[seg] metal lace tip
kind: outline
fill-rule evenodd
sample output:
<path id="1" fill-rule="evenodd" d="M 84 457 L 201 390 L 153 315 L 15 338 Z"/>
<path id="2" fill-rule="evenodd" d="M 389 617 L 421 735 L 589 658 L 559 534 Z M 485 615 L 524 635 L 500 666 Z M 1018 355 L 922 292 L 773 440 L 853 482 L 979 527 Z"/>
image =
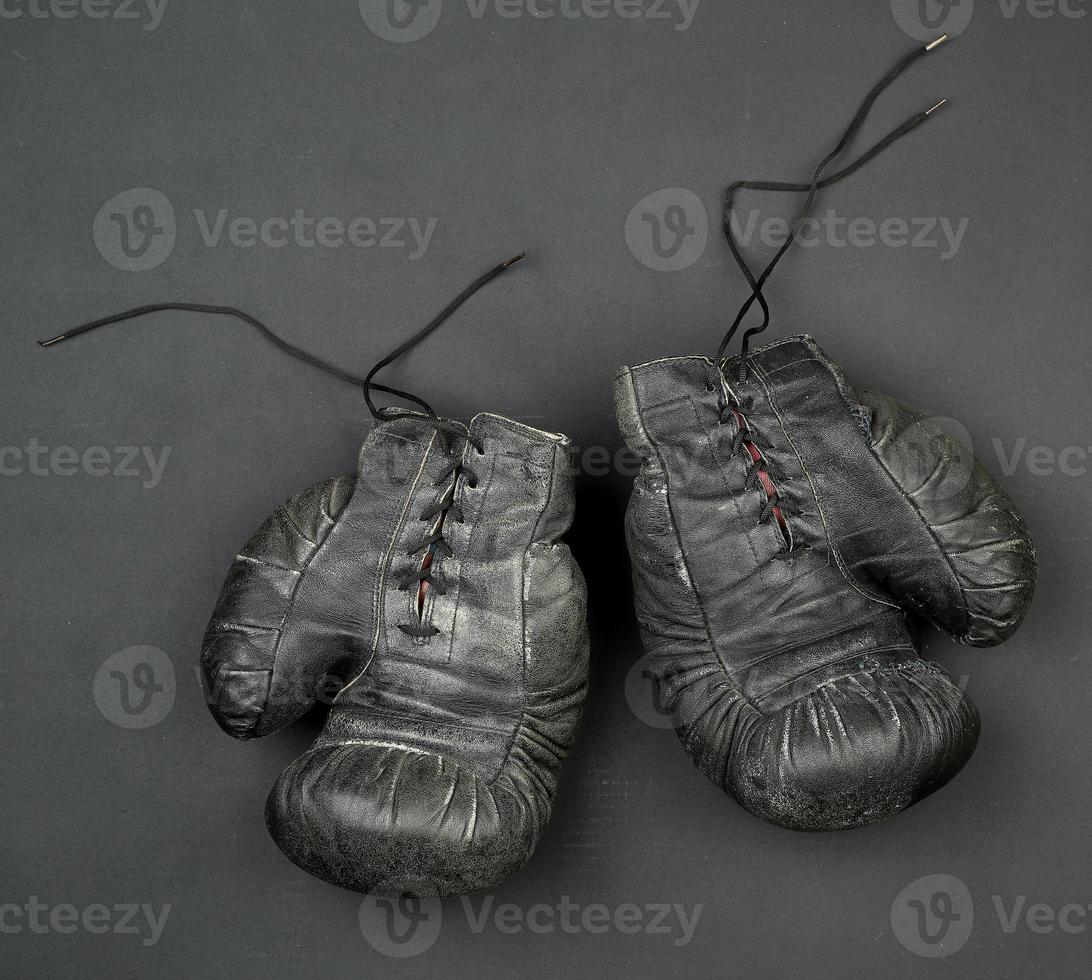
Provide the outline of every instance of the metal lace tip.
<path id="1" fill-rule="evenodd" d="M 526 257 L 526 251 L 524 251 L 509 259 L 503 264 L 503 268 L 507 269 L 508 268 L 516 263 Z"/>
<path id="2" fill-rule="evenodd" d="M 925 112 L 926 117 L 927 116 L 938 110 L 948 102 L 948 99 L 943 99 L 937 103 Z"/>
<path id="3" fill-rule="evenodd" d="M 924 49 L 928 52 L 933 50 L 938 47 L 946 41 L 950 39 L 950 35 L 944 34 L 939 37 L 927 45 Z"/>
<path id="4" fill-rule="evenodd" d="M 44 341 L 42 340 L 36 341 L 42 348 L 50 346 L 66 339 L 66 334 L 62 334 Z"/>

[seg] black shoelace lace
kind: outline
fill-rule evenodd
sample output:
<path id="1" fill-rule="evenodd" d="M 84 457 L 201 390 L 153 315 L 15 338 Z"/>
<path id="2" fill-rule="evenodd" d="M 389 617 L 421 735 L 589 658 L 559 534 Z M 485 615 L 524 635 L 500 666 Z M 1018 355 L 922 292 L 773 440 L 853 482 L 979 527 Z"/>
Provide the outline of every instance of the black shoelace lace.
<path id="1" fill-rule="evenodd" d="M 453 454 L 445 468 L 433 481 L 433 488 L 441 491 L 433 503 L 419 514 L 419 522 L 431 524 L 431 531 L 420 542 L 407 548 L 406 555 L 412 562 L 401 577 L 397 586 L 400 591 L 416 590 L 416 615 L 411 622 L 398 624 L 399 630 L 414 639 L 425 640 L 437 635 L 441 630 L 423 620 L 424 604 L 428 591 L 445 596 L 447 589 L 444 580 L 436 576 L 438 558 L 451 558 L 454 552 L 444 535 L 449 523 L 464 524 L 463 508 L 458 498 L 461 483 L 472 490 L 478 486 L 478 475 L 465 463 L 463 452 L 452 453 L 453 446 L 448 442 L 446 451 Z M 484 447 L 466 433 L 461 436 L 481 457 L 485 454 Z"/>
<path id="2" fill-rule="evenodd" d="M 750 339 L 765 331 L 771 322 L 770 309 L 762 290 L 771 274 L 795 242 L 811 214 L 818 192 L 850 176 L 904 136 L 923 123 L 948 100 L 943 100 L 907 120 L 841 170 L 828 177 L 822 177 L 827 167 L 846 151 L 860 130 L 879 96 L 911 65 L 948 39 L 947 34 L 924 46 L 919 46 L 899 61 L 870 91 L 835 147 L 821 162 L 808 183 L 773 181 L 736 181 L 727 188 L 722 226 L 732 254 L 752 290 L 722 340 L 714 360 L 723 377 L 727 349 L 747 314 L 757 301 L 763 314 L 762 322 L 745 331 L 742 338 L 738 377 L 740 382 L 746 380 Z M 806 193 L 805 201 L 797 213 L 786 240 L 757 279 L 748 264 L 736 239 L 732 221 L 736 197 L 740 190 Z M 732 446 L 732 458 L 745 446 L 753 461 L 744 487 L 751 489 L 761 484 L 767 498 L 759 519 L 764 524 L 776 515 L 787 546 L 774 557 L 781 560 L 791 559 L 810 546 L 794 542 L 787 517 L 799 515 L 788 506 L 776 488 L 784 485 L 784 476 L 770 463 L 767 453 L 771 447 L 751 425 L 746 415 L 751 405 L 732 392 L 730 383 L 720 385 L 720 420 L 722 424 L 736 424 L 736 431 Z"/>
<path id="3" fill-rule="evenodd" d="M 447 519 L 463 522 L 462 510 L 455 498 L 461 482 L 472 488 L 477 485 L 477 477 L 453 450 L 454 440 L 462 439 L 483 456 L 485 448 L 456 423 L 440 417 L 424 399 L 405 391 L 374 382 L 375 374 L 422 341 L 440 326 L 481 288 L 525 256 L 521 253 L 495 267 L 470 284 L 422 329 L 380 361 L 363 378 L 351 374 L 287 342 L 250 314 L 229 306 L 189 303 L 162 303 L 145 305 L 85 323 L 38 343 L 43 347 L 48 347 L 104 326 L 163 311 L 179 311 L 230 316 L 248 323 L 283 352 L 362 390 L 370 412 L 376 421 L 391 421 L 400 418 L 417 418 L 435 428 L 444 449 L 453 458 L 436 482 L 436 487 L 448 486 L 435 502 L 419 516 L 422 521 L 434 521 L 434 528 L 427 538 L 410 552 L 410 558 L 424 552 L 424 558 L 403 577 L 400 588 L 408 591 L 413 581 L 418 582 L 418 621 L 428 587 L 443 595 L 445 586 L 432 575 L 435 556 L 450 557 L 453 551 L 443 537 L 443 526 Z M 420 406 L 421 412 L 402 411 L 387 407 L 377 408 L 371 396 L 376 390 Z M 419 622 L 398 627 L 413 637 L 427 638 L 440 631 Z"/>
<path id="4" fill-rule="evenodd" d="M 474 490 L 478 485 L 478 476 L 465 460 L 465 447 L 469 445 L 479 457 L 486 455 L 484 446 L 463 427 L 450 420 L 439 417 L 425 401 L 415 396 L 408 396 L 410 400 L 423 408 L 426 414 L 399 410 L 387 406 L 377 407 L 371 397 L 371 390 L 390 391 L 373 381 L 374 376 L 428 336 L 478 290 L 524 257 L 523 252 L 492 269 L 469 286 L 426 326 L 377 363 L 364 379 L 364 396 L 370 411 L 377 421 L 391 421 L 401 418 L 414 418 L 431 425 L 435 430 L 443 452 L 449 456 L 448 464 L 433 482 L 433 488 L 440 491 L 434 501 L 418 515 L 419 522 L 430 525 L 428 535 L 407 549 L 406 555 L 413 562 L 399 579 L 398 590 L 406 592 L 416 588 L 416 615 L 412 622 L 399 624 L 398 629 L 415 640 L 427 640 L 441 631 L 432 624 L 424 621 L 425 600 L 430 590 L 439 595 L 446 595 L 446 585 L 437 575 L 437 560 L 452 557 L 454 553 L 444 534 L 449 522 L 459 524 L 464 522 L 460 491 L 463 486 Z"/>
<path id="5" fill-rule="evenodd" d="M 751 425 L 746 413 L 751 407 L 751 400 L 745 396 L 737 396 L 731 399 L 726 398 L 720 385 L 721 393 L 719 424 L 736 426 L 728 458 L 735 459 L 744 451 L 748 454 L 748 472 L 743 485 L 744 491 L 760 489 L 765 499 L 757 521 L 758 526 L 766 524 L 775 517 L 785 545 L 772 556 L 775 561 L 794 561 L 803 551 L 810 550 L 810 545 L 794 540 L 789 518 L 801 516 L 782 496 L 779 489 L 788 482 L 788 478 L 768 457 L 773 446 Z M 716 387 L 710 382 L 710 389 Z"/>

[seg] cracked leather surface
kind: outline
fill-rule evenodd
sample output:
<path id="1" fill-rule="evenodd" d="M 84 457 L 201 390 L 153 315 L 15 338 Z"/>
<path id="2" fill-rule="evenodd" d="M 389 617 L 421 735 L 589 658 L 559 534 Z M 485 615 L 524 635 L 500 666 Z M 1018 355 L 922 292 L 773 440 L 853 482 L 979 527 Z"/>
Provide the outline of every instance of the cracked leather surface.
<path id="1" fill-rule="evenodd" d="M 479 415 L 468 429 L 485 453 L 459 437 L 451 449 L 422 416 L 377 423 L 361 450 L 357 476 L 340 476 L 303 492 L 278 509 L 241 551 L 231 569 L 205 637 L 202 662 L 212 713 L 228 734 L 245 739 L 271 734 L 303 715 L 332 682 L 337 691 L 323 732 L 312 748 L 283 771 L 268 799 L 265 820 L 276 843 L 299 867 L 340 886 L 371 893 L 457 894 L 495 885 L 527 862 L 550 815 L 562 761 L 571 746 L 587 686 L 589 648 L 584 580 L 561 537 L 572 521 L 574 502 L 569 440 L 494 415 Z M 417 588 L 400 590 L 398 582 L 423 559 L 409 554 L 436 522 L 419 518 L 453 482 L 443 474 L 452 461 L 452 448 L 477 480 L 457 479 L 453 492 L 463 520 L 445 520 L 443 528 L 452 556 L 435 555 L 432 574 L 439 587 L 427 589 L 419 608 Z M 415 621 L 437 631 L 427 638 L 413 638 L 397 627 Z"/>
<path id="2" fill-rule="evenodd" d="M 679 356 L 621 370 L 616 381 L 616 412 L 623 436 L 642 461 L 626 522 L 639 624 L 662 700 L 688 753 L 702 772 L 759 818 L 796 830 L 841 829 L 870 823 L 914 804 L 947 782 L 971 757 L 980 725 L 972 703 L 939 666 L 922 661 L 907 630 L 906 611 L 922 616 L 961 643 L 989 647 L 1012 635 L 1029 607 L 1036 577 L 1035 554 L 1027 529 L 1010 500 L 968 451 L 922 415 L 883 395 L 854 391 L 840 369 L 807 337 L 794 337 L 751 353 L 746 381 L 739 383 L 736 359 L 727 361 L 723 376 L 708 358 Z M 764 457 L 783 475 L 776 488 L 789 511 L 784 532 L 776 520 L 759 523 L 768 496 L 762 485 L 745 487 L 752 460 L 746 452 L 732 454 L 735 421 L 722 422 L 722 402 L 746 405 L 745 422 L 769 444 Z M 798 549 L 791 561 L 775 559 L 791 545 Z"/>

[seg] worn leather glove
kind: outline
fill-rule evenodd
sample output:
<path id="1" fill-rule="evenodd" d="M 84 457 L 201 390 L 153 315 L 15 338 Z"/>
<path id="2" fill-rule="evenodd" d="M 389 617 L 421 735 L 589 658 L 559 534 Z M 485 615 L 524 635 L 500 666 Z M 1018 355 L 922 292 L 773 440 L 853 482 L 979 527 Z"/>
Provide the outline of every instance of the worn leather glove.
<path id="1" fill-rule="evenodd" d="M 1009 499 L 970 453 L 922 415 L 883 395 L 853 390 L 843 373 L 808 337 L 794 337 L 725 363 L 723 373 L 706 357 L 675 357 L 621 370 L 616 383 L 617 418 L 627 443 L 643 460 L 626 518 L 638 620 L 663 703 L 695 765 L 754 815 L 795 830 L 839 829 L 866 824 L 908 807 L 951 779 L 975 748 L 980 725 L 973 705 L 941 668 L 920 659 L 906 627 L 906 611 L 929 620 L 960 643 L 989 647 L 1012 635 L 1029 607 L 1036 575 L 1034 551 L 1026 527 Z"/>
<path id="2" fill-rule="evenodd" d="M 550 815 L 561 762 L 572 742 L 587 685 L 588 651 L 584 579 L 560 537 L 571 523 L 574 503 L 568 440 L 492 415 L 479 415 L 470 426 L 408 413 L 376 424 L 360 452 L 358 477 L 340 476 L 295 496 L 275 512 L 238 555 L 204 638 L 202 662 L 214 717 L 228 733 L 244 740 L 273 733 L 308 711 L 333 677 L 348 679 L 334 700 L 324 731 L 313 747 L 284 771 L 267 799 L 266 820 L 274 840 L 295 863 L 320 878 L 363 892 L 453 894 L 495 885 L 527 862 Z"/>

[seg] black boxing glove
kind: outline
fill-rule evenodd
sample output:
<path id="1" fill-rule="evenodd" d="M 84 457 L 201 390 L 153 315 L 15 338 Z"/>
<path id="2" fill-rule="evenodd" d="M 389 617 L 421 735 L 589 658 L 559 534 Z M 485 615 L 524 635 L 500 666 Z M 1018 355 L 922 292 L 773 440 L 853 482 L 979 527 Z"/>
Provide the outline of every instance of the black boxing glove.
<path id="1" fill-rule="evenodd" d="M 267 521 L 236 558 L 208 629 L 201 657 L 213 714 L 226 732 L 243 739 L 271 734 L 306 712 L 335 676 L 344 679 L 318 742 L 281 774 L 268 799 L 265 819 L 273 839 L 294 862 L 320 878 L 363 892 L 455 894 L 493 886 L 527 862 L 550 815 L 562 760 L 571 746 L 587 685 L 588 657 L 585 583 L 561 536 L 571 523 L 574 503 L 568 440 L 492 415 L 479 415 L 468 428 L 422 415 L 378 422 L 361 450 L 358 475 L 337 477 L 290 500 Z"/>
<path id="2" fill-rule="evenodd" d="M 676 357 L 621 370 L 616 383 L 617 418 L 625 439 L 643 460 L 626 518 L 640 631 L 665 705 L 690 756 L 701 770 L 753 814 L 796 830 L 840 829 L 866 824 L 908 807 L 951 779 L 975 748 L 980 723 L 973 705 L 941 668 L 920 659 L 906 627 L 905 611 L 922 616 L 961 643 L 987 647 L 1010 637 L 1029 608 L 1037 567 L 1029 533 L 1012 503 L 971 454 L 921 415 L 882 395 L 854 391 L 840 369 L 807 337 L 798 336 L 750 353 L 745 372 L 730 358 L 722 371 L 706 357 Z"/>

